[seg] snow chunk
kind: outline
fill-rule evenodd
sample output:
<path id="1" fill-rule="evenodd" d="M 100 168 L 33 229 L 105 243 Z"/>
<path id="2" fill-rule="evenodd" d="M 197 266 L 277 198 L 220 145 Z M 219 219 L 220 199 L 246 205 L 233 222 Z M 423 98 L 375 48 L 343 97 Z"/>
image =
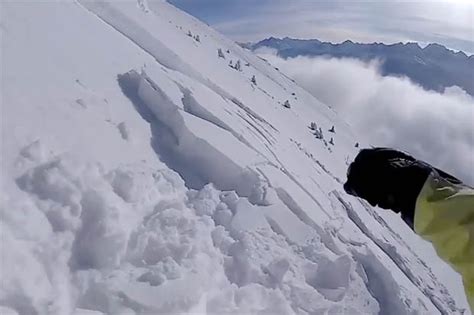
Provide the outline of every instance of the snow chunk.
<path id="1" fill-rule="evenodd" d="M 205 215 L 212 216 L 214 213 L 218 204 L 220 203 L 219 196 L 219 192 L 214 188 L 212 184 L 208 184 L 195 195 L 190 202 L 195 210 L 197 215 L 201 216 Z"/>
<path id="2" fill-rule="evenodd" d="M 321 259 L 317 266 L 317 269 L 309 268 L 306 274 L 306 282 L 313 287 L 329 300 L 337 302 L 343 298 L 349 285 L 349 276 L 351 269 L 351 259 L 347 256 L 342 256 L 333 261 Z"/>
<path id="3" fill-rule="evenodd" d="M 274 285 L 280 284 L 282 282 L 283 278 L 288 271 L 290 266 L 290 265 L 287 259 L 282 258 L 274 261 L 269 264 L 266 269 L 271 276 L 274 282 Z"/>
<path id="4" fill-rule="evenodd" d="M 231 222 L 231 229 L 234 233 L 238 233 L 244 231 L 254 231 L 258 229 L 269 229 L 270 227 L 263 214 L 259 207 L 253 206 L 248 200 L 244 199 L 240 199 L 236 204 L 234 210 L 235 214 Z"/>

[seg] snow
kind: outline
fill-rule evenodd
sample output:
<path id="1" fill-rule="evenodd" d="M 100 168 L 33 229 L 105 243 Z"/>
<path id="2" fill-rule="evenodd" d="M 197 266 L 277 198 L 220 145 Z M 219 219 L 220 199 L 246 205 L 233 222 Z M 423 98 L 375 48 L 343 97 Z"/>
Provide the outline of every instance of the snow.
<path id="1" fill-rule="evenodd" d="M 146 313 L 275 314 L 461 314 L 467 303 L 459 291 L 448 291 L 427 264 L 440 264 L 435 256 L 416 251 L 423 243 L 414 236 L 401 236 L 401 222 L 378 214 L 378 210 L 343 193 L 342 187 L 348 162 L 357 152 L 354 143 L 365 144 L 333 110 L 310 95 L 270 65 L 164 1 L 65 1 L 57 2 L 25 3 L 1 2 L 3 59 L 1 194 L 1 267 L 0 310 L 2 314 L 142 314 Z M 316 138 L 308 127 L 313 121 L 325 131 L 335 125 L 334 146 Z M 220 48 L 228 59 L 245 63 L 240 72 L 228 67 L 228 62 L 215 54 Z M 186 35 L 190 30 L 200 41 Z M 292 108 L 282 106 L 287 99 Z M 254 75 L 258 84 L 249 82 Z"/>

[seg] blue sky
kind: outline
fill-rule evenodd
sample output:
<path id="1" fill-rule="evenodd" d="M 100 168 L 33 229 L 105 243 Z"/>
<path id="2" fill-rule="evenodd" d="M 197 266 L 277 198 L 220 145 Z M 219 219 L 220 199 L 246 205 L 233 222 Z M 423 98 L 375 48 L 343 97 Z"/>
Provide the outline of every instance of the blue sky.
<path id="1" fill-rule="evenodd" d="M 387 43 L 413 41 L 423 43 L 437 42 L 458 50 L 474 53 L 474 3 L 470 0 L 441 0 L 435 1 L 421 0 L 417 1 L 387 0 L 368 1 L 352 0 L 314 1 L 302 0 L 169 0 L 169 2 L 206 22 L 221 32 L 238 41 L 256 41 L 271 36 L 279 37 L 314 38 L 335 42 L 341 42 L 347 39 L 360 42 L 383 42 Z"/>

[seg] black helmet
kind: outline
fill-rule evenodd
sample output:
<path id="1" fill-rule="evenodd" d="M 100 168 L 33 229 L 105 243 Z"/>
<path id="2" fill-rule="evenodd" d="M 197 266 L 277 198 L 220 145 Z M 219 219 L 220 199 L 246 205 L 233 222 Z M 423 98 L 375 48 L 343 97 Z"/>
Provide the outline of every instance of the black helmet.
<path id="1" fill-rule="evenodd" d="M 347 193 L 364 199 L 372 205 L 398 212 L 413 214 L 417 197 L 423 185 L 432 169 L 428 164 L 417 160 L 411 156 L 403 152 L 387 148 L 372 148 L 361 150 L 355 159 L 353 163 L 349 166 L 347 174 L 347 181 L 344 185 L 344 189 Z"/>

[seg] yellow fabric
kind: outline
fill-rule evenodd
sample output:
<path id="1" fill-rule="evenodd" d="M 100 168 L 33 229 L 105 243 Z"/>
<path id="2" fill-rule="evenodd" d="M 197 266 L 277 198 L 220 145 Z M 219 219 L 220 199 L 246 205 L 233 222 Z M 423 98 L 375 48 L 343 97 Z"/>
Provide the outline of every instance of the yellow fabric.
<path id="1" fill-rule="evenodd" d="M 416 233 L 433 244 L 439 256 L 453 267 L 457 272 L 461 274 L 467 298 L 472 312 L 474 313 L 474 189 L 463 185 L 455 185 L 442 178 L 433 174 L 426 181 L 417 199 L 415 211 L 414 227 Z"/>

